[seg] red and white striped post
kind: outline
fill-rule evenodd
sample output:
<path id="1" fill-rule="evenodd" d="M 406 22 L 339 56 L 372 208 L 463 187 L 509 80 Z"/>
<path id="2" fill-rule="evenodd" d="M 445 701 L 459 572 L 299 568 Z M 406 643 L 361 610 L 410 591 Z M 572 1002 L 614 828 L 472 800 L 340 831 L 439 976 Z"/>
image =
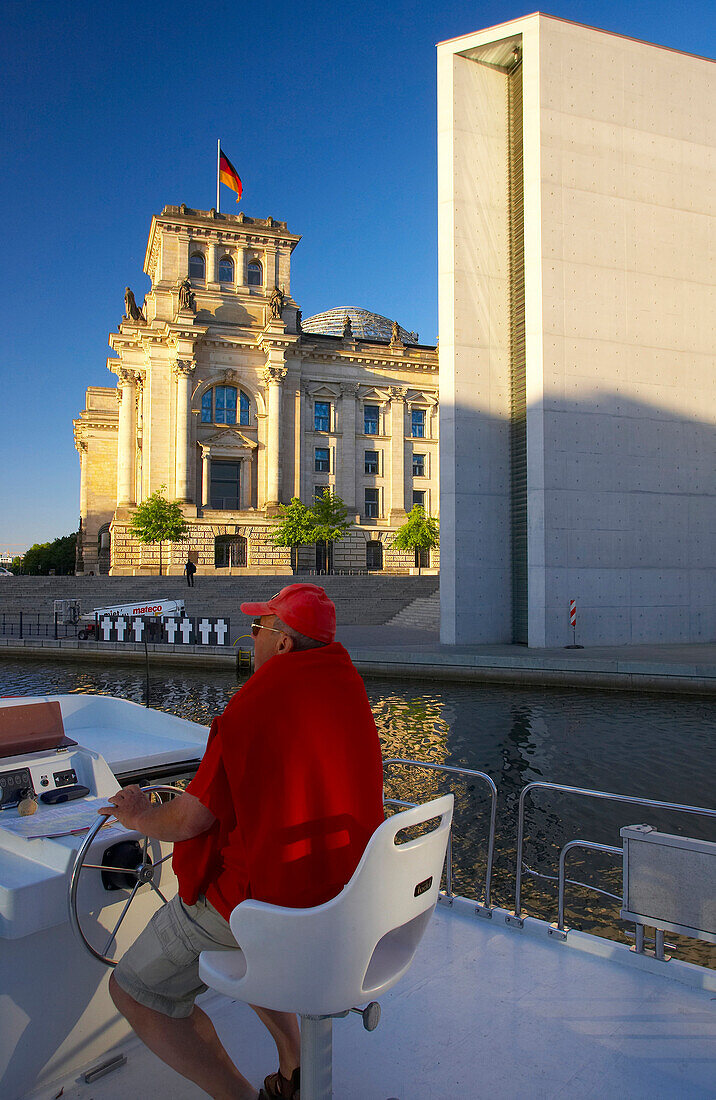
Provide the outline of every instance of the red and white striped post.
<path id="1" fill-rule="evenodd" d="M 564 647 L 573 649 L 584 648 L 580 645 L 577 645 L 576 640 L 576 620 L 577 616 L 576 607 L 576 602 L 574 599 L 570 599 L 569 606 L 569 622 L 573 632 L 573 643 Z"/>

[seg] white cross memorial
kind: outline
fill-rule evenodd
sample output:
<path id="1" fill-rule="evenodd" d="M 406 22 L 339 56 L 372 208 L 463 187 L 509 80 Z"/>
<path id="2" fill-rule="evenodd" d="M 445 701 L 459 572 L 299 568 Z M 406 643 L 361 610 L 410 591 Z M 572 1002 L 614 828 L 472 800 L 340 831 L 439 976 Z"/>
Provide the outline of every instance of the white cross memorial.
<path id="1" fill-rule="evenodd" d="M 142 618 L 138 617 L 133 620 L 133 632 L 135 637 L 135 641 L 137 642 L 141 641 L 144 628 L 144 623 Z"/>
<path id="2" fill-rule="evenodd" d="M 209 641 L 209 637 L 212 627 L 208 619 L 202 619 L 199 624 L 199 631 L 201 635 L 201 643 L 206 645 Z"/>
<path id="3" fill-rule="evenodd" d="M 192 630 L 191 621 L 189 618 L 183 618 L 179 624 L 179 629 L 182 636 L 182 640 L 183 644 L 188 644 L 190 640 L 191 628 Z"/>
<path id="4" fill-rule="evenodd" d="M 177 630 L 177 620 L 174 618 L 167 618 L 164 620 L 167 634 L 167 639 L 170 644 L 174 644 L 174 641 Z"/>
<path id="5" fill-rule="evenodd" d="M 127 620 L 123 617 L 117 617 L 116 623 L 117 641 L 124 641 L 125 629 L 127 625 Z"/>
<path id="6" fill-rule="evenodd" d="M 111 633 L 112 627 L 112 619 L 108 616 L 104 616 L 101 621 L 101 628 L 104 641 L 109 641 Z"/>
<path id="7" fill-rule="evenodd" d="M 228 627 L 223 619 L 217 619 L 215 626 L 215 630 L 217 638 L 217 645 L 225 645 L 224 640 Z"/>

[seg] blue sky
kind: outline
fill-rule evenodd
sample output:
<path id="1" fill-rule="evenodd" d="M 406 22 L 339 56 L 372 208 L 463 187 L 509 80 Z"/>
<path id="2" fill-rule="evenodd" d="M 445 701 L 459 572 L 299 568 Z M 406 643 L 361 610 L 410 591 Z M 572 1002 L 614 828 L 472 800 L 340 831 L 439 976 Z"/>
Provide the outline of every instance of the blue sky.
<path id="1" fill-rule="evenodd" d="M 292 292 L 306 316 L 339 304 L 362 305 L 395 319 L 429 343 L 437 338 L 436 141 L 435 43 L 529 13 L 532 5 L 388 0 L 245 3 L 148 0 L 144 3 L 4 0 L 0 49 L 4 89 L 1 132 L 4 280 L 1 297 L 4 325 L 0 363 L 0 550 L 17 551 L 76 529 L 79 505 L 79 466 L 70 423 L 83 407 L 85 386 L 115 384 L 106 366 L 108 334 L 122 318 L 124 286 L 130 284 L 139 302 L 149 287 L 142 268 L 150 220 L 168 202 L 206 209 L 214 205 L 216 137 L 243 177 L 244 199 L 238 208 L 230 191 L 222 187 L 222 209 L 283 220 L 304 238 L 293 256 Z M 713 2 L 577 0 L 550 6 L 548 13 L 701 55 L 714 56 Z"/>

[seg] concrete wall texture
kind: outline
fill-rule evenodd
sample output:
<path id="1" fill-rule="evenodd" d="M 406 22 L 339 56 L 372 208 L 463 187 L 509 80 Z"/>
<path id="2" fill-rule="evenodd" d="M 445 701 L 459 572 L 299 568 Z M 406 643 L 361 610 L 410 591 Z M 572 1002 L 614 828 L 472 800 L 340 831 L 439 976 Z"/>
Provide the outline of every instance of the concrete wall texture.
<path id="1" fill-rule="evenodd" d="M 508 152 L 507 74 L 517 63 L 522 66 L 524 263 L 524 320 L 527 445 L 527 565 L 528 645 L 549 646 L 570 643 L 569 599 L 578 603 L 577 641 L 587 644 L 711 641 L 716 637 L 716 397 L 714 391 L 714 336 L 716 316 L 716 105 L 713 62 L 537 14 L 438 46 L 439 233 L 442 549 L 442 638 L 446 643 L 513 641 L 510 537 L 511 342 L 514 338 L 507 266 L 511 161 Z"/>

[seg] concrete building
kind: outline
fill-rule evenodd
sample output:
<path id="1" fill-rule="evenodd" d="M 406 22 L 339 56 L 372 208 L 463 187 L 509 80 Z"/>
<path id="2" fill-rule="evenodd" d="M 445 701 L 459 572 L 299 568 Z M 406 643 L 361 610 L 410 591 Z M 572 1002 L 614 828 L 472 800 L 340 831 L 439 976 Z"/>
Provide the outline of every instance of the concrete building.
<path id="1" fill-rule="evenodd" d="M 716 500 L 714 349 L 716 326 L 716 103 L 713 62 L 539 14 L 534 14 L 438 46 L 438 141 L 442 557 L 442 641 L 556 646 L 570 643 L 569 600 L 577 601 L 577 641 L 586 644 L 711 641 L 716 637 Z"/>
<path id="2" fill-rule="evenodd" d="M 280 504 L 296 496 L 309 505 L 327 488 L 341 496 L 355 521 L 345 539 L 333 548 L 333 569 L 409 572 L 417 565 L 414 556 L 390 549 L 390 541 L 415 502 L 433 516 L 438 513 L 438 375 L 436 347 L 419 345 L 417 335 L 370 311 L 343 306 L 303 321 L 290 289 L 290 257 L 299 240 L 282 222 L 168 206 L 152 222 L 144 266 L 152 284 L 140 310 L 127 287 L 124 319 L 108 340 L 114 353 L 106 364 L 117 377 L 116 388 L 89 387 L 83 412 L 73 424 L 81 463 L 81 548 L 77 571 L 128 574 L 158 571 L 158 546 L 142 546 L 130 535 L 129 524 L 136 505 L 164 485 L 168 498 L 179 501 L 191 531 L 188 541 L 163 550 L 171 572 L 181 572 L 188 551 L 202 573 L 291 573 L 290 550 L 273 547 L 270 539 Z M 323 547 L 301 550 L 298 565 L 306 569 L 327 568 Z M 438 552 L 419 564 L 437 569 Z"/>

